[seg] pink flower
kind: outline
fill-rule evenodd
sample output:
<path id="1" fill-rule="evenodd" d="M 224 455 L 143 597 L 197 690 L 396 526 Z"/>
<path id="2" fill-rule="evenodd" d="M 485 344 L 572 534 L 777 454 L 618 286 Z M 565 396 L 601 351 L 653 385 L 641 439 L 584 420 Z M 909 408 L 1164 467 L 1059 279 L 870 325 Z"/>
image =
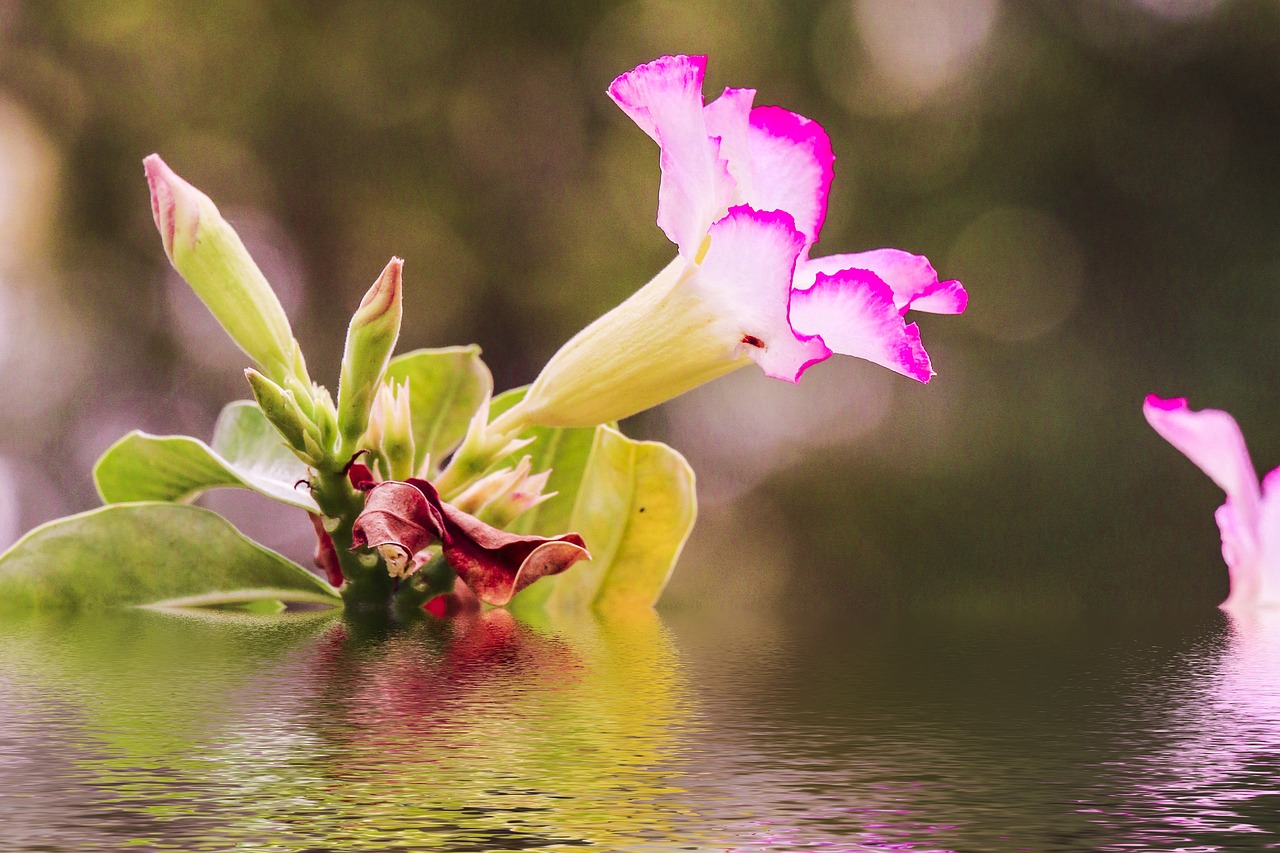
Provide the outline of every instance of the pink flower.
<path id="1" fill-rule="evenodd" d="M 1237 422 L 1226 412 L 1213 409 L 1191 411 L 1185 398 L 1164 399 L 1151 395 L 1146 398 L 1143 409 L 1146 419 L 1155 430 L 1207 474 L 1226 494 L 1226 502 L 1214 513 L 1221 535 L 1223 556 L 1229 570 L 1231 592 L 1222 605 L 1226 609 L 1280 605 L 1280 468 L 1273 470 L 1263 479 L 1261 487 Z"/>
<path id="2" fill-rule="evenodd" d="M 775 106 L 753 107 L 754 89 L 729 89 L 709 105 L 702 102 L 706 57 L 666 56 L 618 77 L 609 88 L 610 97 L 660 146 L 661 179 L 657 223 L 679 250 L 678 258 L 639 292 L 576 336 L 551 360 L 524 400 L 504 421 L 571 426 L 611 421 L 657 404 L 753 360 L 768 376 L 794 382 L 811 366 L 836 352 L 863 358 L 925 383 L 934 374 L 916 325 L 903 320 L 907 309 L 960 314 L 968 296 L 958 281 L 941 282 L 926 258 L 893 249 L 809 258 L 825 218 L 834 158 L 827 135 L 818 123 Z"/>

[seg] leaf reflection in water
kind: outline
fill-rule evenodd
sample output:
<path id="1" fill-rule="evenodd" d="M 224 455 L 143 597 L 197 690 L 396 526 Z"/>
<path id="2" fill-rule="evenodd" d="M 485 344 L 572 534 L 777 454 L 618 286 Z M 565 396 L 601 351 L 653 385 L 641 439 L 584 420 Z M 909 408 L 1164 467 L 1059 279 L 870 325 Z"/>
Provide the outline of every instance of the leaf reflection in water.
<path id="1" fill-rule="evenodd" d="M 0 678 L 19 686 L 1 698 L 12 736 L 18 714 L 29 714 L 36 732 L 50 719 L 64 719 L 69 730 L 51 736 L 62 756 L 27 762 L 26 777 L 10 771 L 31 748 L 0 736 L 0 759 L 18 816 L 11 835 L 43 849 L 116 849 L 123 845 L 219 850 L 251 842 L 259 850 L 364 849 L 528 849 L 558 844 L 610 848 L 642 838 L 669 838 L 680 813 L 670 780 L 691 704 L 674 647 L 654 613 L 639 614 L 622 623 L 557 619 L 554 630 L 494 609 L 465 619 L 398 626 L 358 624 L 329 618 L 234 617 L 213 622 L 145 612 L 0 624 Z M 48 791 L 49 760 L 65 760 L 72 768 L 51 776 L 77 780 Z M 54 795 L 44 799 L 21 796 L 38 790 Z"/>

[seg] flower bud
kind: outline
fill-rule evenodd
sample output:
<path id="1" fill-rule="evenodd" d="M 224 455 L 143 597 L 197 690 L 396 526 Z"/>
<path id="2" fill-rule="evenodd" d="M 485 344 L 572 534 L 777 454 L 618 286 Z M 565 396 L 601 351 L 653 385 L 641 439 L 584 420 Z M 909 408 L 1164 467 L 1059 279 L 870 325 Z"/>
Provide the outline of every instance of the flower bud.
<path id="1" fill-rule="evenodd" d="M 337 421 L 344 451 L 352 449 L 366 430 L 373 397 L 381 382 L 399 333 L 402 315 L 401 276 L 403 260 L 393 257 L 377 280 L 364 297 L 349 326 L 342 363 L 337 408 Z"/>
<path id="2" fill-rule="evenodd" d="M 451 500 L 477 478 L 487 474 L 505 459 L 534 441 L 533 437 L 520 439 L 507 432 L 492 429 L 489 422 L 490 400 L 486 397 L 472 419 L 462 443 L 452 456 L 448 466 L 435 481 L 440 492 Z"/>
<path id="3" fill-rule="evenodd" d="M 399 386 L 384 383 L 379 388 L 374 400 L 369 418 L 369 424 L 361 443 L 363 447 L 378 453 L 387 466 L 385 472 L 388 479 L 405 480 L 413 476 L 414 446 L 412 427 L 409 384 L 407 380 Z"/>
<path id="4" fill-rule="evenodd" d="M 169 260 L 233 340 L 273 381 L 280 382 L 290 373 L 304 379 L 307 373 L 284 311 L 272 289 L 235 232 L 208 197 L 172 171 L 158 155 L 152 154 L 143 163 L 150 188 L 153 216 Z"/>
<path id="5" fill-rule="evenodd" d="M 257 403 L 267 419 L 284 438 L 286 442 L 303 461 L 313 465 L 319 464 L 325 457 L 320 441 L 321 437 L 317 428 L 302 412 L 292 392 L 285 390 L 260 373 L 248 368 L 245 373 Z"/>
<path id="6" fill-rule="evenodd" d="M 522 514 L 542 502 L 555 496 L 555 492 L 543 493 L 552 471 L 547 470 L 531 476 L 532 458 L 525 455 L 515 468 L 502 469 L 485 476 L 476 482 L 450 503 L 455 506 L 478 517 L 494 527 L 504 528 Z"/>

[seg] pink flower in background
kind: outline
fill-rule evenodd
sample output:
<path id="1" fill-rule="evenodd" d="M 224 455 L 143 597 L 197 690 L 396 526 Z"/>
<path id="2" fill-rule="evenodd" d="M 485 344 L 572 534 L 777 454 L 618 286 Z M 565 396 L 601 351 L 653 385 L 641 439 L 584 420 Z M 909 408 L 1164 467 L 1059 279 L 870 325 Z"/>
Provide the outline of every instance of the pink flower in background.
<path id="1" fill-rule="evenodd" d="M 903 319 L 909 309 L 940 313 L 961 313 L 968 296 L 958 281 L 942 281 L 925 258 L 894 249 L 810 258 L 825 219 L 834 158 L 828 136 L 819 124 L 776 106 L 753 106 L 754 89 L 730 89 L 705 106 L 702 94 L 706 57 L 666 56 L 619 76 L 608 94 L 660 147 L 661 177 L 657 223 L 679 250 L 677 258 L 629 299 L 584 329 L 553 357 L 523 400 L 494 423 L 506 429 L 532 423 L 557 426 L 587 426 L 619 419 L 659 404 L 754 360 L 768 376 L 796 383 L 807 368 L 837 353 L 861 357 L 924 383 L 934 374 L 917 326 Z"/>
<path id="2" fill-rule="evenodd" d="M 1191 411 L 1185 398 L 1163 399 L 1151 394 L 1144 403 L 1144 415 L 1153 428 L 1201 469 L 1226 493 L 1226 501 L 1215 513 L 1222 540 L 1222 552 L 1230 574 L 1230 594 L 1222 606 L 1226 608 L 1243 608 L 1261 606 L 1280 606 L 1280 468 L 1270 471 L 1260 484 L 1237 421 L 1225 411 L 1212 409 Z"/>

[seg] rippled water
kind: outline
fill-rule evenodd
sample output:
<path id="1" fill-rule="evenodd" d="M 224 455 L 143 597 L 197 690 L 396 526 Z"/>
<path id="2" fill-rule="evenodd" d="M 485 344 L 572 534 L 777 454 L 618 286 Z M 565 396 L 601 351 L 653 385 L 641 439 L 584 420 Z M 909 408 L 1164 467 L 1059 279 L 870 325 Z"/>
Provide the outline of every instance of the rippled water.
<path id="1" fill-rule="evenodd" d="M 1178 622 L 896 621 L 835 625 L 742 616 L 529 624 L 497 610 L 469 621 L 402 628 L 355 626 L 324 616 L 190 618 L 151 612 L 0 620 L 0 837 L 3 850 L 499 851 L 503 850 L 1150 851 L 1260 850 L 1280 846 L 1280 613 L 1233 621 L 1216 613 Z"/>

